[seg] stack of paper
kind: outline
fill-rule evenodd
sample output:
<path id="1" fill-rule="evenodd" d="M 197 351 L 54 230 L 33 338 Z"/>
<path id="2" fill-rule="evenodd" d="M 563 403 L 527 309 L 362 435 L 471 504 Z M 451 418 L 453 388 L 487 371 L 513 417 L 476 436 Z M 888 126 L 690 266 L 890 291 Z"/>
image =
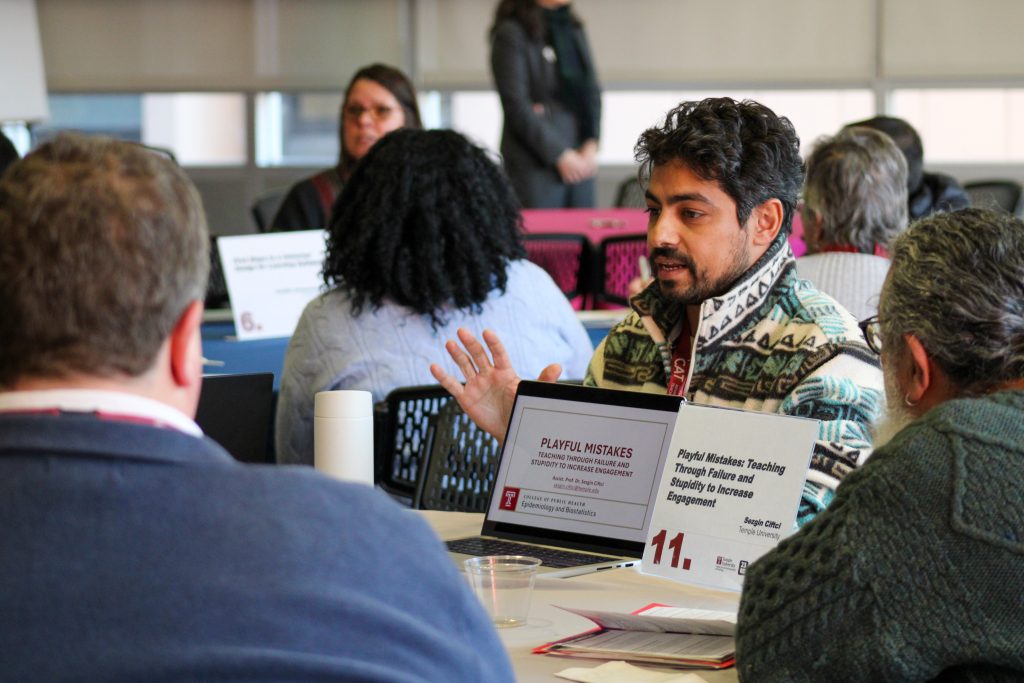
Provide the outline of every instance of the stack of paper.
<path id="1" fill-rule="evenodd" d="M 561 656 L 630 661 L 689 668 L 726 668 L 734 664 L 735 644 L 734 640 L 736 615 L 730 612 L 676 608 L 653 603 L 631 614 L 615 613 L 562 608 L 589 619 L 598 625 L 595 629 L 538 647 L 533 652 Z"/>

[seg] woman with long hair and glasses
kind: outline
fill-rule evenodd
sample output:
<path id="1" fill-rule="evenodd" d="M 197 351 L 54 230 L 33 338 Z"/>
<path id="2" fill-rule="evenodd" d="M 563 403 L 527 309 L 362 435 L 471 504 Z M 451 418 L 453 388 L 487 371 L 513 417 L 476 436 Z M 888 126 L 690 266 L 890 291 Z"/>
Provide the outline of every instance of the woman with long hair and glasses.
<path id="1" fill-rule="evenodd" d="M 497 5 L 494 22 L 490 30 L 492 71 L 504 112 L 504 123 L 501 144 L 505 167 L 522 204 L 527 208 L 593 207 L 595 203 L 594 181 L 601 115 L 601 93 L 583 26 L 567 0 L 501 0 Z"/>
<path id="2" fill-rule="evenodd" d="M 396 68 L 382 64 L 372 64 L 358 70 L 347 85 L 339 116 L 339 130 L 340 150 L 337 164 L 297 183 L 289 191 L 271 224 L 271 231 L 324 229 L 329 223 L 331 208 L 351 174 L 355 165 L 381 137 L 394 130 L 401 128 L 422 129 L 415 89 L 408 77 Z"/>
<path id="3" fill-rule="evenodd" d="M 355 170 L 337 202 L 329 228 L 323 275 L 328 290 L 308 304 L 289 343 L 281 385 L 276 422 L 277 462 L 313 464 L 313 405 L 316 392 L 341 389 L 368 390 L 378 402 L 397 387 L 435 383 L 429 368 L 448 339 L 461 327 L 479 334 L 488 328 L 516 331 L 505 338 L 505 348 L 514 366 L 529 376 L 538 376 L 551 361 L 560 364 L 567 379 L 582 379 L 594 348 L 565 296 L 542 268 L 528 261 L 521 240 L 520 208 L 506 177 L 485 152 L 454 131 L 420 131 L 406 129 L 392 132 L 375 145 Z M 457 367 L 450 361 L 445 370 L 453 374 Z"/>

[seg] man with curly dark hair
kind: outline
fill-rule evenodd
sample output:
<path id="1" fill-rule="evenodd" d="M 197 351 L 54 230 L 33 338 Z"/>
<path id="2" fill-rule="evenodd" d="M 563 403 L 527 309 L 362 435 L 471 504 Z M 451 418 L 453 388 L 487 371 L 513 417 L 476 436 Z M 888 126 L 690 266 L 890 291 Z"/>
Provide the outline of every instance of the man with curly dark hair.
<path id="1" fill-rule="evenodd" d="M 291 339 L 285 361 L 276 420 L 277 461 L 313 464 L 312 429 L 314 395 L 321 390 L 367 389 L 378 402 L 397 387 L 432 383 L 427 361 L 437 344 L 463 326 L 479 331 L 491 326 L 517 330 L 508 347 L 513 361 L 533 375 L 553 359 L 564 364 L 568 378 L 582 379 L 594 347 L 565 297 L 544 270 L 527 260 L 521 240 L 519 206 L 509 182 L 487 153 L 456 132 L 445 130 L 421 131 L 406 129 L 392 132 L 376 144 L 357 167 L 336 204 L 329 231 L 323 277 L 330 290 L 307 305 Z"/>
<path id="2" fill-rule="evenodd" d="M 787 239 L 803 175 L 797 135 L 789 121 L 756 102 L 713 98 L 683 103 L 668 113 L 663 125 L 644 131 L 636 147 L 649 213 L 648 242 L 655 282 L 631 300 L 632 312 L 610 332 L 592 357 L 585 383 L 592 386 L 680 395 L 695 403 L 818 418 L 821 426 L 798 513 L 803 524 L 828 505 L 841 478 L 868 458 L 871 447 L 869 428 L 879 412 L 884 386 L 877 361 L 864 344 L 855 319 L 846 310 L 796 276 L 794 258 Z M 484 429 L 502 437 L 518 377 L 494 332 L 484 333 L 494 362 L 474 336 L 460 330 L 465 352 L 452 340 L 447 347 L 468 381 L 465 386 L 435 365 L 434 375 Z"/>

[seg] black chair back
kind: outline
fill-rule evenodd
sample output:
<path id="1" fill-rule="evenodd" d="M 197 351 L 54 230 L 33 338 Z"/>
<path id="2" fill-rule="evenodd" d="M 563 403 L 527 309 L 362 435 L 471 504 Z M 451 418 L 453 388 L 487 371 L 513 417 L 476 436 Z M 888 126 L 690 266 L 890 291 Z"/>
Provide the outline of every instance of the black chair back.
<path id="1" fill-rule="evenodd" d="M 270 189 L 264 192 L 259 195 L 251 206 L 251 212 L 255 223 L 259 232 L 268 232 L 275 217 L 289 189 L 288 187 Z"/>
<path id="2" fill-rule="evenodd" d="M 430 420 L 437 415 L 443 406 L 453 399 L 440 385 L 424 385 L 398 388 L 389 393 L 385 400 L 377 406 L 375 425 L 375 480 L 378 486 L 396 498 L 412 503 L 416 493 L 423 466 L 429 457 L 433 438 Z"/>
<path id="3" fill-rule="evenodd" d="M 995 209 L 1004 211 L 1020 217 L 1024 214 L 1024 205 L 1022 205 L 1022 184 L 1013 180 L 988 180 L 965 183 L 964 188 L 970 198 L 972 207 Z"/>
<path id="4" fill-rule="evenodd" d="M 622 180 L 617 188 L 615 203 L 615 207 L 620 208 L 646 208 L 646 203 L 643 188 L 637 176 L 633 175 Z"/>
<path id="5" fill-rule="evenodd" d="M 494 484 L 501 449 L 496 439 L 477 427 L 453 399 L 445 404 L 431 420 L 432 444 L 428 459 L 423 466 L 412 507 L 418 509 L 470 512 L 485 512 Z"/>
<path id="6" fill-rule="evenodd" d="M 217 442 L 236 459 L 243 462 L 259 464 L 273 464 L 272 431 L 275 397 L 273 389 L 273 373 L 250 373 L 248 374 L 204 375 L 195 421 L 207 436 Z"/>

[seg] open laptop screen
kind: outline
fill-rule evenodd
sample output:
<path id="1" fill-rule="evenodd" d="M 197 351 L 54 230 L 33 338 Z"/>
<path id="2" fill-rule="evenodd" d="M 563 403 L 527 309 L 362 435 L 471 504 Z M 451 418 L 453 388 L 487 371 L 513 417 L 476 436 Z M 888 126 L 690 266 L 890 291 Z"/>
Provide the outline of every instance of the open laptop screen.
<path id="1" fill-rule="evenodd" d="M 624 554 L 642 553 L 657 487 L 681 401 L 679 397 L 589 388 L 575 385 L 523 381 L 518 390 L 484 526 L 483 534 L 606 552 L 614 550 Z"/>

